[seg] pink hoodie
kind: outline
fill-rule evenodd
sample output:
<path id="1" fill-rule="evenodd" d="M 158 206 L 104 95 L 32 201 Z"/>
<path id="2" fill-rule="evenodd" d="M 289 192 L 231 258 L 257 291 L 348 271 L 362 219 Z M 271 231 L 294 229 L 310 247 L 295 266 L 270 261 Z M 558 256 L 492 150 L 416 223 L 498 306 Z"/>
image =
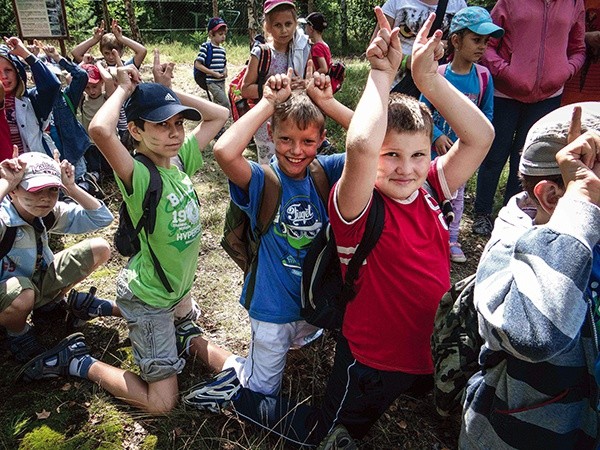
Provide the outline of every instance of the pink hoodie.
<path id="1" fill-rule="evenodd" d="M 491 13 L 494 23 L 505 29 L 505 35 L 499 39 L 492 39 L 481 61 L 491 72 L 496 90 L 510 97 L 525 103 L 534 103 L 548 98 L 562 89 L 566 81 L 578 72 L 584 63 L 586 50 L 584 42 L 585 26 L 585 14 L 583 0 L 499 0 Z"/>

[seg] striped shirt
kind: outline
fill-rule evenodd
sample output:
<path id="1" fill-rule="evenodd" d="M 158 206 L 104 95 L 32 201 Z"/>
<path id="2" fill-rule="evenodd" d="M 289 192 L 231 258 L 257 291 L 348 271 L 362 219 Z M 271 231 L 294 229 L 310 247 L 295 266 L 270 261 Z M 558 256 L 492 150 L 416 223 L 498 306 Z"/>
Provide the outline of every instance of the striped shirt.
<path id="1" fill-rule="evenodd" d="M 196 59 L 201 64 L 213 71 L 220 73 L 225 73 L 227 61 L 226 58 L 226 51 L 223 47 L 214 45 L 210 42 L 205 42 L 200 47 L 200 51 Z M 209 83 L 221 82 L 223 79 L 214 78 L 207 74 L 206 79 L 208 84 Z M 208 46 L 212 47 L 212 57 L 207 61 Z"/>

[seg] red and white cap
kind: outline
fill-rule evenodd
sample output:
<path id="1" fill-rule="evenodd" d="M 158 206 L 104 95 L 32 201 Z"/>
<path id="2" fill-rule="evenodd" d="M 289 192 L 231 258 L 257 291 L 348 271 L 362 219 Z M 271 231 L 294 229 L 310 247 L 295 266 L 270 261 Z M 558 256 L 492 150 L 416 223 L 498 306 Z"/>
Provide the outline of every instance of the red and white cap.
<path id="1" fill-rule="evenodd" d="M 20 184 L 21 187 L 27 191 L 32 192 L 51 187 L 64 187 L 61 180 L 61 169 L 59 164 L 52 158 L 45 154 L 38 152 L 29 152 L 19 156 L 19 160 L 26 163 L 25 172 Z"/>

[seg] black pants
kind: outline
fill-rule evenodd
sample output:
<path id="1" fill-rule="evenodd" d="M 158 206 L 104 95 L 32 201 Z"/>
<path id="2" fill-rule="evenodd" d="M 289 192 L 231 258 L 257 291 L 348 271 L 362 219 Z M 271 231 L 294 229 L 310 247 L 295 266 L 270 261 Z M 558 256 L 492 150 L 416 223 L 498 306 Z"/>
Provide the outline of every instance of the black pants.
<path id="1" fill-rule="evenodd" d="M 431 375 L 413 375 L 400 372 L 391 372 L 374 369 L 360 363 L 353 358 L 346 340 L 340 333 L 337 345 L 333 369 L 329 378 L 323 403 L 320 408 L 304 404 L 297 404 L 288 399 L 266 396 L 244 388 L 239 398 L 234 403 L 235 410 L 243 419 L 274 432 L 299 446 L 311 446 L 319 444 L 328 433 L 339 423 L 343 424 L 355 440 L 365 436 L 376 421 L 401 394 L 410 391 L 416 394 L 432 389 L 433 381 Z"/>

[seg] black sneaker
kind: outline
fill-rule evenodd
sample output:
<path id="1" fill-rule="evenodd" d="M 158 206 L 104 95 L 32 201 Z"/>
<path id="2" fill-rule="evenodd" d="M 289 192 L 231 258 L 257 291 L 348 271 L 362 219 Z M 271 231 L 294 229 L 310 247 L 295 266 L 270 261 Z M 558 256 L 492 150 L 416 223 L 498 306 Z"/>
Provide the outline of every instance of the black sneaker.
<path id="1" fill-rule="evenodd" d="M 472 225 L 472 229 L 473 233 L 484 236 L 490 236 L 493 229 L 493 224 L 490 215 L 476 215 Z"/>
<path id="2" fill-rule="evenodd" d="M 18 374 L 18 379 L 22 379 L 26 382 L 43 379 L 69 375 L 69 366 L 73 358 L 89 354 L 89 349 L 86 344 L 82 333 L 74 333 L 61 341 L 54 347 L 32 359 L 24 365 Z"/>
<path id="3" fill-rule="evenodd" d="M 17 361 L 21 362 L 25 362 L 45 352 L 46 349 L 39 343 L 35 335 L 33 326 L 25 334 L 18 336 L 8 336 L 7 341 L 11 352 Z"/>
<path id="4" fill-rule="evenodd" d="M 86 295 L 82 296 L 77 290 L 73 289 L 69 292 L 66 302 L 66 305 L 68 313 L 66 320 L 68 324 L 73 325 L 77 324 L 78 320 L 85 321 L 90 321 L 93 317 L 89 313 L 90 308 L 95 298 L 96 291 L 97 291 L 95 287 L 91 287 Z"/>
<path id="5" fill-rule="evenodd" d="M 338 424 L 332 431 L 318 446 L 317 450 L 354 450 L 358 449 L 357 445 L 346 429 L 342 424 Z"/>

